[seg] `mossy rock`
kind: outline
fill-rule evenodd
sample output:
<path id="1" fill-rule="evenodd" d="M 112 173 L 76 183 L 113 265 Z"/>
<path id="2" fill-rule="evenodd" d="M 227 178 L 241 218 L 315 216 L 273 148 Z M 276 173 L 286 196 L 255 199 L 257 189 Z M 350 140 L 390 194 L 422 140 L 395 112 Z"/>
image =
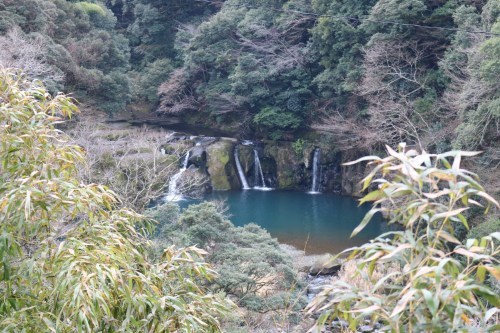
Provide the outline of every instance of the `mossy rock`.
<path id="1" fill-rule="evenodd" d="M 238 147 L 239 153 L 239 157 L 240 163 L 247 177 L 254 164 L 254 147 L 252 146 L 239 145 Z"/>
<path id="2" fill-rule="evenodd" d="M 280 142 L 274 143 L 270 142 L 265 145 L 264 153 L 265 157 L 274 159 L 276 169 L 277 187 L 280 189 L 300 189 L 303 181 L 303 166 L 302 161 L 298 159 L 290 143 Z"/>
<path id="3" fill-rule="evenodd" d="M 214 190 L 229 190 L 233 187 L 231 177 L 226 170 L 234 168 L 231 164 L 233 151 L 234 147 L 234 143 L 227 141 L 219 141 L 206 147 L 207 157 L 207 166 L 211 181 Z"/>

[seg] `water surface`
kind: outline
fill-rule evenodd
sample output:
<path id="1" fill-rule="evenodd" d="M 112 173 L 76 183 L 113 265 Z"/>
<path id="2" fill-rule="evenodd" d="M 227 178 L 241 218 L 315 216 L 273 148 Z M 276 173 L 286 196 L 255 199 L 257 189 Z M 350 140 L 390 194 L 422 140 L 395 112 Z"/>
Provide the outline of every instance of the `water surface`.
<path id="1" fill-rule="evenodd" d="M 349 247 L 362 244 L 382 233 L 381 217 L 377 217 L 369 223 L 362 233 L 351 239 L 350 235 L 352 231 L 360 222 L 368 210 L 369 206 L 358 207 L 358 203 L 354 198 L 330 194 L 309 194 L 301 192 L 244 190 L 240 191 L 214 192 L 206 196 L 203 200 L 224 200 L 229 208 L 230 218 L 234 225 L 241 226 L 253 222 L 263 227 L 281 242 L 292 245 L 300 249 L 305 249 L 307 254 L 316 254 L 328 252 L 337 253 Z"/>

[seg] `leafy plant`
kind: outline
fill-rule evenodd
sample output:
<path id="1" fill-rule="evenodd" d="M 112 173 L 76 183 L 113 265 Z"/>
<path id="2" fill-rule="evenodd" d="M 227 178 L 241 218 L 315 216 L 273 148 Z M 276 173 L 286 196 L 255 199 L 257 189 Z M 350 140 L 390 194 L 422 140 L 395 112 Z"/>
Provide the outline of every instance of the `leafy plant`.
<path id="1" fill-rule="evenodd" d="M 472 205 L 482 207 L 499 206 L 495 199 L 483 191 L 476 175 L 460 167 L 462 157 L 478 155 L 477 152 L 453 151 L 441 154 L 420 153 L 401 144 L 398 153 L 387 146 L 389 157 L 368 156 L 347 164 L 351 165 L 363 161 L 370 161 L 374 168 L 363 181 L 363 190 L 375 185 L 379 187 L 362 198 L 360 203 L 373 202 L 373 207 L 354 231 L 353 236 L 361 231 L 376 213 L 388 213 L 390 224 L 400 224 L 405 230 L 385 233 L 367 244 L 344 251 L 343 254 L 350 253 L 349 260 L 357 261 L 357 274 L 371 285 L 370 289 L 363 291 L 346 281 L 336 281 L 329 286 L 308 305 L 308 313 L 322 312 L 318 322 L 319 327 L 332 318 L 340 317 L 348 321 L 352 330 L 368 319 L 374 325 L 382 325 L 381 331 L 400 332 L 465 332 L 470 330 L 473 323 L 489 331 L 497 331 L 500 325 L 492 323 L 497 316 L 500 302 L 496 293 L 484 282 L 489 275 L 498 281 L 500 273 L 498 258 L 500 233 L 496 232 L 480 239 L 469 239 L 462 245 L 453 235 L 453 221 L 469 227 L 464 213 Z M 397 265 L 400 269 L 374 280 L 373 272 L 378 264 Z M 382 177 L 374 179 L 379 172 Z"/>
<path id="2" fill-rule="evenodd" d="M 304 150 L 303 152 L 306 142 L 304 139 L 300 138 L 293 142 L 292 144 L 292 148 L 296 156 L 301 158 L 302 156 L 303 158 Z"/>
<path id="3" fill-rule="evenodd" d="M 497 231 L 500 230 L 500 218 L 498 217 L 493 217 L 471 228 L 467 236 L 469 238 L 481 238 Z"/>
<path id="4" fill-rule="evenodd" d="M 271 238 L 268 232 L 254 224 L 249 224 L 242 227 L 235 227 L 220 211 L 216 204 L 212 202 L 205 202 L 195 205 L 191 205 L 180 214 L 178 207 L 168 204 L 158 207 L 150 212 L 154 218 L 160 222 L 160 231 L 156 234 L 155 242 L 173 243 L 180 246 L 187 246 L 196 245 L 208 252 L 207 261 L 215 266 L 219 274 L 212 282 L 211 288 L 216 291 L 221 291 L 236 298 L 238 304 L 249 310 L 260 312 L 267 312 L 285 309 L 293 303 L 294 311 L 298 311 L 303 306 L 303 302 L 299 295 L 299 282 L 289 257 L 281 250 L 276 239 Z"/>
<path id="5" fill-rule="evenodd" d="M 84 1 L 83 1 L 76 3 L 76 6 L 89 15 L 96 15 L 105 16 L 105 9 L 102 8 L 101 5 Z"/>
<path id="6" fill-rule="evenodd" d="M 55 126 L 63 121 L 59 116 L 70 116 L 78 110 L 71 99 L 63 95 L 51 97 L 41 84 L 28 81 L 23 76 L 8 70 L 0 69 L 0 222 L 0 330 L 4 332 L 20 331 L 65 332 L 200 332 L 215 332 L 220 330 L 219 317 L 228 310 L 228 303 L 221 297 L 208 293 L 200 286 L 201 282 L 213 279 L 215 273 L 202 261 L 205 251 L 193 247 L 185 249 L 168 248 L 161 253 L 161 259 L 156 262 L 148 260 L 148 250 L 150 244 L 145 237 L 152 228 L 152 223 L 133 211 L 120 207 L 116 195 L 103 185 L 81 183 L 76 176 L 78 164 L 84 161 L 84 151 L 78 146 L 68 144 L 69 138 Z"/>

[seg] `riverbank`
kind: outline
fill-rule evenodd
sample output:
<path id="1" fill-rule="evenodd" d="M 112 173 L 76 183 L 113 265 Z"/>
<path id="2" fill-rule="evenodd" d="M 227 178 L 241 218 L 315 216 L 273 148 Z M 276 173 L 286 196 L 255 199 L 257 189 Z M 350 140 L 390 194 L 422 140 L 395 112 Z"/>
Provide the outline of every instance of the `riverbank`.
<path id="1" fill-rule="evenodd" d="M 298 249 L 291 245 L 281 243 L 280 248 L 288 255 L 292 258 L 293 268 L 297 271 L 301 273 L 308 273 L 309 269 L 314 265 L 314 263 L 321 259 L 326 254 L 308 254 L 303 250 Z"/>

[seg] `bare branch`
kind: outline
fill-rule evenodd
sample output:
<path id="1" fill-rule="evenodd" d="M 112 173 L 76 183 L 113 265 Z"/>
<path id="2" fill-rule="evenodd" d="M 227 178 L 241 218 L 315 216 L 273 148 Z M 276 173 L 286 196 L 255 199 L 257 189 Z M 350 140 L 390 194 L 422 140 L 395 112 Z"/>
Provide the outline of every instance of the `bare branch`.
<path id="1" fill-rule="evenodd" d="M 64 78 L 64 74 L 54 66 L 50 65 L 47 61 L 47 47 L 41 37 L 29 38 L 18 28 L 14 28 L 5 35 L 0 36 L 0 66 L 23 69 L 21 70 L 32 79 L 38 79 L 45 83 L 52 82 L 61 82 Z"/>

